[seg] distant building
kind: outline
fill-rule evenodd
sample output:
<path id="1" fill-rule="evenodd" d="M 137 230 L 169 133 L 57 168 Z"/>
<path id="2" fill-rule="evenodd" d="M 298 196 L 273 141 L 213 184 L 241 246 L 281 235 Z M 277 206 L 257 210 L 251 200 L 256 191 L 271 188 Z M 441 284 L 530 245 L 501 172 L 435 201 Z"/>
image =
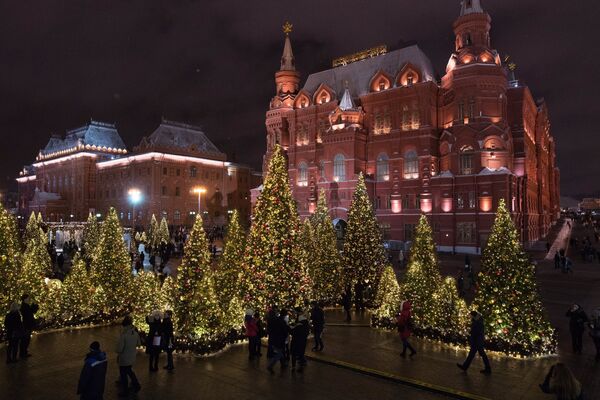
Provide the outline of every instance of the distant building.
<path id="1" fill-rule="evenodd" d="M 264 170 L 275 145 L 280 144 L 286 150 L 293 190 L 300 214 L 305 217 L 313 212 L 321 189 L 325 190 L 332 218 L 339 224 L 344 225 L 359 171 L 364 173 L 380 225 L 387 239 L 411 241 L 419 216 L 424 213 L 430 217 L 436 241 L 444 251 L 480 252 L 489 235 L 498 201 L 505 199 L 526 244 L 543 238 L 559 215 L 559 171 L 556 165 L 554 139 L 551 133 L 548 110 L 543 100 L 535 100 L 529 88 L 515 78 L 514 65 L 505 65 L 490 43 L 491 18 L 482 8 L 479 0 L 462 1 L 460 15 L 453 25 L 456 42 L 444 75 L 439 82 L 430 61 L 417 45 L 388 52 L 381 46 L 335 60 L 331 69 L 310 74 L 302 87 L 293 54 L 288 24 L 280 69 L 275 73 L 276 93 L 266 114 L 267 150 L 264 159 Z"/>
<path id="2" fill-rule="evenodd" d="M 579 203 L 579 207 L 581 211 L 596 211 L 600 210 L 600 198 L 585 198 Z"/>
<path id="3" fill-rule="evenodd" d="M 125 225 L 131 224 L 134 217 L 136 225 L 145 226 L 153 213 L 159 218 L 165 216 L 171 225 L 191 225 L 199 208 L 198 194 L 193 190 L 201 187 L 205 192 L 200 194 L 200 205 L 206 224 L 223 224 L 229 212 L 238 209 L 243 218 L 249 218 L 250 208 L 250 187 L 257 184 L 250 168 L 227 161 L 226 156 L 211 142 L 200 128 L 186 124 L 163 120 L 161 124 L 130 153 L 126 147 L 114 125 L 95 121 L 67 132 L 66 137 L 52 136 L 46 147 L 40 151 L 34 163 L 24 168 L 17 180 L 19 185 L 19 213 L 26 217 L 31 211 L 40 211 L 48 221 L 58 222 L 79 221 L 85 220 L 90 212 L 104 216 L 111 206 L 116 208 Z M 133 187 L 141 191 L 142 200 L 135 208 L 135 218 L 128 193 Z"/>

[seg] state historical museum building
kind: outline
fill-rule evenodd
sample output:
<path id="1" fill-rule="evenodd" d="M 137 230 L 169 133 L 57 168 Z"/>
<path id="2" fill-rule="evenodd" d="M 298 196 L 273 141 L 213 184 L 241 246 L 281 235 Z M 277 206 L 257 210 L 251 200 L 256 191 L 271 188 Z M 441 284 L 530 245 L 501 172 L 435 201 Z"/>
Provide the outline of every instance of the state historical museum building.
<path id="1" fill-rule="evenodd" d="M 514 64 L 506 65 L 490 44 L 491 18 L 482 8 L 479 0 L 466 0 L 462 2 L 460 15 L 454 23 L 455 48 L 439 83 L 429 59 L 416 45 L 389 52 L 382 46 L 335 60 L 331 69 L 311 74 L 300 87 L 300 73 L 296 70 L 289 34 L 292 26 L 285 25 L 286 38 L 280 70 L 275 73 L 276 93 L 266 114 L 267 142 L 265 165 L 277 142 L 287 151 L 290 176 L 300 215 L 306 217 L 314 210 L 319 194 L 323 189 L 335 222 L 342 225 L 347 216 L 358 174 L 364 172 L 380 225 L 386 239 L 410 241 L 419 216 L 425 213 L 433 226 L 436 243 L 442 251 L 479 252 L 488 238 L 499 200 L 505 199 L 525 243 L 530 244 L 545 237 L 559 215 L 559 171 L 556 166 L 555 143 L 551 133 L 547 107 L 543 100 L 535 100 L 529 88 L 514 77 Z"/>

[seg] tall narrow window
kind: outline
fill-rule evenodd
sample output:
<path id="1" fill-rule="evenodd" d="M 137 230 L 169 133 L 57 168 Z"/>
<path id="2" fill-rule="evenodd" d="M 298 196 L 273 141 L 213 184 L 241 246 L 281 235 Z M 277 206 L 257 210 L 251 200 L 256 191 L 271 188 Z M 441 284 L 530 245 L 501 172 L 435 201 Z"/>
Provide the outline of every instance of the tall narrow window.
<path id="1" fill-rule="evenodd" d="M 418 157 L 416 151 L 412 150 L 406 153 L 404 159 L 404 179 L 416 179 L 419 177 L 418 164 Z"/>
<path id="2" fill-rule="evenodd" d="M 303 162 L 301 162 L 298 167 L 298 177 L 297 182 L 298 186 L 308 186 L 308 168 L 307 163 Z"/>
<path id="3" fill-rule="evenodd" d="M 460 159 L 460 175 L 468 175 L 473 174 L 473 148 L 470 146 L 466 146 L 461 148 Z"/>
<path id="4" fill-rule="evenodd" d="M 461 101 L 458 105 L 458 119 L 459 123 L 463 121 L 465 116 L 464 109 L 464 103 Z"/>
<path id="5" fill-rule="evenodd" d="M 326 179 L 325 170 L 325 161 L 321 160 L 319 163 L 318 170 L 319 168 L 319 174 L 320 178 L 324 180 Z"/>
<path id="6" fill-rule="evenodd" d="M 406 131 L 410 130 L 411 125 L 409 107 L 405 104 L 402 108 L 402 131 Z"/>
<path id="7" fill-rule="evenodd" d="M 197 175 L 197 168 L 195 166 L 191 166 L 190 169 L 190 177 L 196 177 Z"/>
<path id="8" fill-rule="evenodd" d="M 413 85 L 414 80 L 414 76 L 412 72 L 407 75 L 407 85 L 409 86 Z"/>
<path id="9" fill-rule="evenodd" d="M 469 119 L 473 119 L 475 116 L 475 101 L 476 100 L 472 99 L 469 101 L 469 105 L 468 114 Z"/>
<path id="10" fill-rule="evenodd" d="M 387 155 L 388 154 L 383 153 L 378 156 L 377 161 L 377 180 L 380 181 L 388 181 L 389 179 L 389 159 Z"/>
<path id="11" fill-rule="evenodd" d="M 346 179 L 345 163 L 345 159 L 344 155 L 340 154 L 337 154 L 334 158 L 334 180 L 337 181 L 345 181 Z"/>

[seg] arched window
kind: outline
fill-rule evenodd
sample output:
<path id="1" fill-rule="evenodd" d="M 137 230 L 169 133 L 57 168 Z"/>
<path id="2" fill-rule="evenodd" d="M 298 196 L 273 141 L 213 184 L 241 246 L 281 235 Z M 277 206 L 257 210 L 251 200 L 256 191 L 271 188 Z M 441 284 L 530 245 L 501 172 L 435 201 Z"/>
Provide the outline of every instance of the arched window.
<path id="1" fill-rule="evenodd" d="M 406 152 L 404 159 L 404 179 L 418 179 L 419 175 L 419 166 L 418 157 L 416 151 L 412 150 Z"/>
<path id="2" fill-rule="evenodd" d="M 326 179 L 325 172 L 325 161 L 321 160 L 319 163 L 318 167 L 319 171 L 319 177 L 324 180 Z"/>
<path id="3" fill-rule="evenodd" d="M 463 146 L 460 150 L 460 175 L 468 175 L 473 174 L 474 169 L 473 162 L 473 147 L 469 146 Z"/>
<path id="4" fill-rule="evenodd" d="M 377 181 L 388 181 L 389 179 L 389 159 L 387 155 L 388 154 L 383 153 L 378 156 L 377 161 Z"/>
<path id="5" fill-rule="evenodd" d="M 345 159 L 344 155 L 340 154 L 337 154 L 334 158 L 334 180 L 337 181 L 345 181 L 346 177 L 345 170 Z"/>
<path id="6" fill-rule="evenodd" d="M 306 162 L 301 162 L 298 167 L 298 177 L 297 182 L 298 186 L 308 186 L 308 167 Z"/>
<path id="7" fill-rule="evenodd" d="M 407 76 L 407 86 L 411 86 L 414 82 L 414 75 L 411 71 Z"/>

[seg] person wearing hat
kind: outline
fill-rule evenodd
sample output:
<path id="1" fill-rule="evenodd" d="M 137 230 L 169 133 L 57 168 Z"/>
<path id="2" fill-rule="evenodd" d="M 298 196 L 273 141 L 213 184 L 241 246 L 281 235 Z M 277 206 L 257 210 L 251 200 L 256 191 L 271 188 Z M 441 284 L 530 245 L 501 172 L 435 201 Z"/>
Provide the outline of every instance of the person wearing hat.
<path id="1" fill-rule="evenodd" d="M 154 372 L 158 371 L 158 362 L 161 350 L 162 338 L 162 330 L 163 328 L 161 320 L 162 316 L 160 311 L 154 310 L 151 315 L 147 316 L 146 321 L 148 325 L 148 334 L 146 340 L 146 350 L 149 355 L 149 371 Z"/>
<path id="2" fill-rule="evenodd" d="M 80 376 L 78 384 L 77 393 L 80 397 L 81 400 L 99 400 L 103 399 L 105 385 L 105 381 L 107 369 L 107 360 L 105 352 L 100 350 L 100 343 L 95 341 L 90 344 L 89 351 L 85 358 L 83 367 Z"/>
<path id="3" fill-rule="evenodd" d="M 457 363 L 457 367 L 466 372 L 475 356 L 478 352 L 484 363 L 485 369 L 481 370 L 480 372 L 487 375 L 491 374 L 491 368 L 489 360 L 485 352 L 484 346 L 485 342 L 484 321 L 482 315 L 477 312 L 474 309 L 471 313 L 472 320 L 471 321 L 471 328 L 469 341 L 470 343 L 470 350 L 466 360 L 465 360 L 463 364 Z"/>
<path id="4" fill-rule="evenodd" d="M 402 357 L 405 357 L 407 349 L 411 350 L 410 351 L 410 357 L 413 357 L 416 353 L 415 349 L 411 345 L 408 341 L 412 333 L 413 326 L 411 310 L 412 309 L 410 301 L 403 301 L 401 304 L 401 311 L 397 318 L 397 325 L 400 337 L 402 341 L 403 346 L 403 350 L 401 354 Z"/>
<path id="5" fill-rule="evenodd" d="M 254 318 L 254 311 L 251 309 L 247 309 L 245 315 L 244 322 L 245 330 L 245 334 L 248 339 L 249 349 L 249 358 L 250 360 L 254 359 L 257 355 L 256 351 L 257 349 L 257 340 L 260 340 L 258 334 L 258 329 L 257 322 Z"/>
<path id="6" fill-rule="evenodd" d="M 302 372 L 303 367 L 306 365 L 305 351 L 308 337 L 310 330 L 307 318 L 304 314 L 300 314 L 296 323 L 291 330 L 291 338 L 292 371 L 294 371 L 298 361 L 299 365 L 298 372 Z"/>

